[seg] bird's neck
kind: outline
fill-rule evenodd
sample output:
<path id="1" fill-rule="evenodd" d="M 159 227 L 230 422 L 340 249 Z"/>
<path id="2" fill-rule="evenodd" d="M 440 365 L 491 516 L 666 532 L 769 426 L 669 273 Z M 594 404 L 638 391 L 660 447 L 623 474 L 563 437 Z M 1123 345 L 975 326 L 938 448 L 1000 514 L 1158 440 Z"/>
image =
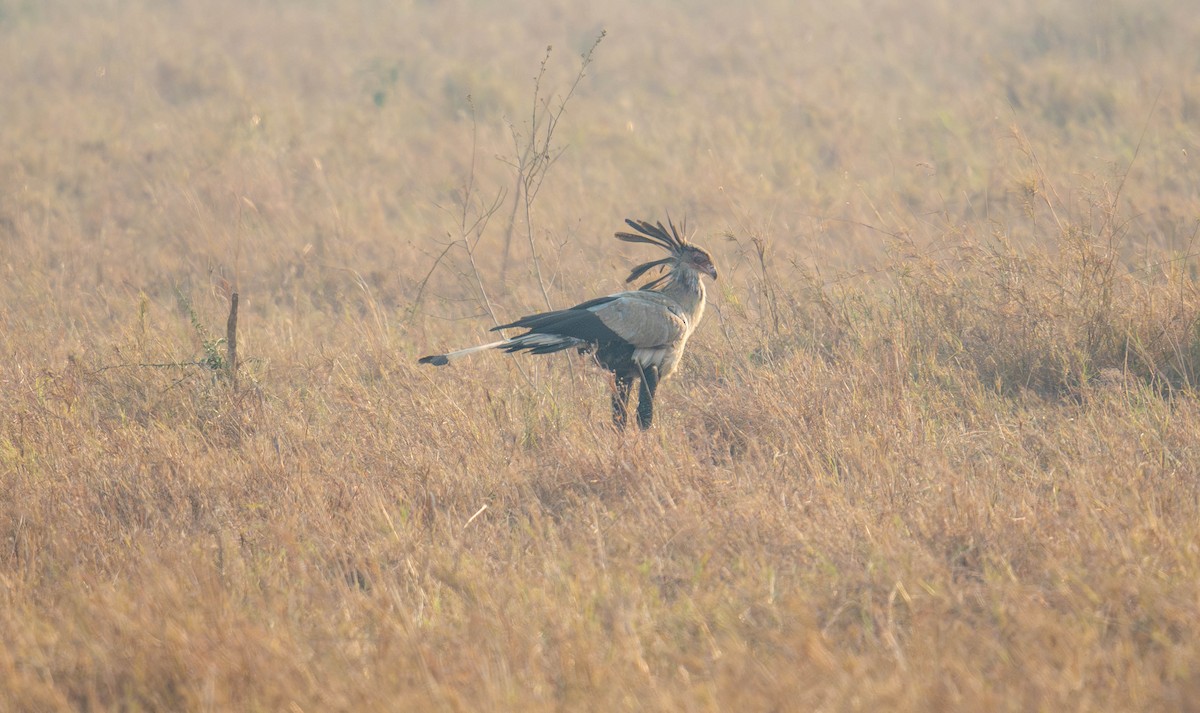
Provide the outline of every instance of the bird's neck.
<path id="1" fill-rule="evenodd" d="M 678 266 L 671 274 L 671 278 L 662 290 L 663 294 L 670 296 L 681 306 L 687 315 L 690 328 L 695 328 L 703 314 L 706 300 L 706 291 L 700 276 L 698 272 L 686 266 Z"/>

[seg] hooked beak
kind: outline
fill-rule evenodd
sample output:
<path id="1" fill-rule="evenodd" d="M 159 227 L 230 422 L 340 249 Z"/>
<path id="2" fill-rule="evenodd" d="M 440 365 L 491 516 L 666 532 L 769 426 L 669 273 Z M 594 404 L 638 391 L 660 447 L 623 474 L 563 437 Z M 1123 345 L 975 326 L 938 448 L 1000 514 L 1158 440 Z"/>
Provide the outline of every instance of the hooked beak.
<path id="1" fill-rule="evenodd" d="M 709 265 L 703 271 L 710 276 L 714 281 L 718 279 L 718 275 L 715 266 Z"/>

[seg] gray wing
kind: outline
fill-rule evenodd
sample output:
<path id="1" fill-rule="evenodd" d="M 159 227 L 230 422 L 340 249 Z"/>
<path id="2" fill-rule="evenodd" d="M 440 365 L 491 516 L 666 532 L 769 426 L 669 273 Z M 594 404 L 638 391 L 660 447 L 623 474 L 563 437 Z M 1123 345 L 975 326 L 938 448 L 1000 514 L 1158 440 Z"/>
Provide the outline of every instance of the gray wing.
<path id="1" fill-rule="evenodd" d="M 529 315 L 511 323 L 495 326 L 493 331 L 517 328 L 528 329 L 526 333 L 507 340 L 499 347 L 508 351 L 531 351 L 543 353 L 560 350 L 585 342 L 603 345 L 624 342 L 637 349 L 664 347 L 676 344 L 687 336 L 689 326 L 683 309 L 672 299 L 656 292 L 637 290 L 610 295 L 585 302 L 569 309 Z"/>
<path id="2" fill-rule="evenodd" d="M 659 293 L 639 290 L 620 293 L 611 300 L 588 308 L 604 325 L 619 337 L 636 348 L 649 348 L 670 346 L 684 339 L 688 332 L 688 322 L 681 307 L 669 298 Z"/>

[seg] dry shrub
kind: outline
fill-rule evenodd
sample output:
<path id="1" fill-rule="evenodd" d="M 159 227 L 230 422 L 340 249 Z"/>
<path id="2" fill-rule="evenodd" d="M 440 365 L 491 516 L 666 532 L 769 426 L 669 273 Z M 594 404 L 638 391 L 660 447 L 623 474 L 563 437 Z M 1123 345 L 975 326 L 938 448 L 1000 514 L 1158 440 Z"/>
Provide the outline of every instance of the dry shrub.
<path id="1" fill-rule="evenodd" d="M 1090 228 L 1066 227 L 1052 248 L 1015 248 L 999 235 L 985 241 L 963 242 L 954 261 L 938 264 L 927 262 L 901 267 L 894 295 L 897 329 L 916 370 L 970 367 L 982 382 L 1004 393 L 1030 392 L 1050 397 L 1078 395 L 1106 374 L 1139 381 L 1165 391 L 1192 388 L 1200 361 L 1200 333 L 1196 332 L 1200 306 L 1195 284 L 1183 270 L 1190 258 L 1159 254 L 1149 258 L 1154 264 L 1132 271 L 1122 261 L 1116 245 Z"/>

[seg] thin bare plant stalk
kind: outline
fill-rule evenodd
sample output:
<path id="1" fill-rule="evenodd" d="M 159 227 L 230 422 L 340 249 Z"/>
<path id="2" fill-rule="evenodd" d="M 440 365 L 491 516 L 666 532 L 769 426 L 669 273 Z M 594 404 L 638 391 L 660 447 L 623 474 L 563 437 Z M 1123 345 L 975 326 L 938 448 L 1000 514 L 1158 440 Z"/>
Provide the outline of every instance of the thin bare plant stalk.
<path id="1" fill-rule="evenodd" d="M 485 309 L 494 326 L 500 324 L 486 287 L 476 256 L 477 249 L 491 219 L 499 208 L 505 197 L 505 189 L 499 189 L 490 203 L 484 203 L 476 197 L 475 174 L 478 156 L 477 125 L 475 109 L 472 99 L 468 96 L 468 103 L 471 109 L 472 141 L 471 157 L 467 176 L 462 189 L 462 196 L 457 217 L 458 237 L 450 243 L 431 269 L 430 276 L 446 251 L 455 246 L 461 246 L 466 253 L 472 279 Z M 536 383 L 519 362 L 515 367 L 529 386 L 536 388 Z M 428 274 L 422 282 L 422 288 L 429 278 Z"/>
<path id="2" fill-rule="evenodd" d="M 443 250 L 438 255 L 424 276 L 419 282 L 417 286 L 417 291 L 408 310 L 407 318 L 412 319 L 417 313 L 423 300 L 425 291 L 431 278 L 445 257 L 454 248 L 455 243 L 451 242 L 446 244 Z"/>
<path id="3" fill-rule="evenodd" d="M 226 367 L 232 384 L 236 389 L 237 383 L 237 330 L 239 295 L 236 291 L 231 294 L 230 309 L 227 321 L 226 337 L 227 357 Z"/>
<path id="4" fill-rule="evenodd" d="M 418 285 L 417 294 L 410 309 L 410 316 L 415 315 L 431 278 L 447 255 L 455 248 L 462 248 L 466 254 L 470 268 L 470 275 L 460 272 L 458 277 L 471 280 L 482 304 L 494 324 L 499 324 L 481 272 L 475 258 L 475 252 L 488 224 L 503 201 L 506 192 L 502 187 L 488 204 L 477 199 L 475 187 L 475 173 L 478 155 L 476 114 L 472 98 L 468 95 L 467 100 L 470 107 L 472 134 L 470 162 L 467 176 L 461 190 L 461 196 L 453 213 L 449 207 L 442 209 L 454 217 L 457 235 L 447 234 L 448 241 Z"/>
<path id="5" fill-rule="evenodd" d="M 565 148 L 553 146 L 554 134 L 568 104 L 586 74 L 586 70 L 594 60 L 594 52 L 607 33 L 602 30 L 591 46 L 582 56 L 579 70 L 567 91 L 555 107 L 551 106 L 550 100 L 542 96 L 542 84 L 553 47 L 548 45 L 535 80 L 527 133 L 523 136 L 514 125 L 510 125 L 515 159 L 509 164 L 515 169 L 515 185 L 512 205 L 506 232 L 501 264 L 501 280 L 505 279 L 510 259 L 512 237 L 515 232 L 515 218 L 519 209 L 523 214 L 526 236 L 531 252 L 531 260 L 546 307 L 552 309 L 535 241 L 532 216 L 534 203 L 550 168 L 562 154 Z"/>
<path id="6" fill-rule="evenodd" d="M 487 225 L 503 200 L 504 190 L 500 188 L 495 198 L 486 208 L 481 203 L 472 217 L 471 212 L 474 195 L 477 154 L 477 124 L 475 108 L 472 99 L 468 95 L 468 103 L 471 109 L 472 139 L 471 159 L 467 179 L 463 188 L 463 198 L 460 206 L 459 223 L 459 237 L 466 250 L 477 288 L 486 309 L 494 324 L 499 324 L 475 259 L 475 251 Z M 474 236 L 473 242 L 468 238 Z"/>

